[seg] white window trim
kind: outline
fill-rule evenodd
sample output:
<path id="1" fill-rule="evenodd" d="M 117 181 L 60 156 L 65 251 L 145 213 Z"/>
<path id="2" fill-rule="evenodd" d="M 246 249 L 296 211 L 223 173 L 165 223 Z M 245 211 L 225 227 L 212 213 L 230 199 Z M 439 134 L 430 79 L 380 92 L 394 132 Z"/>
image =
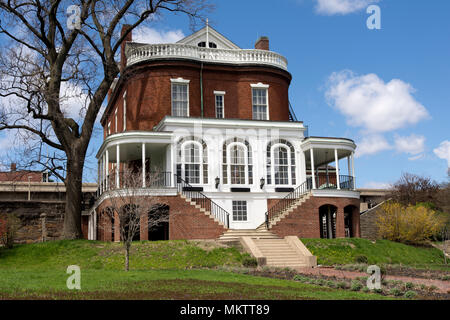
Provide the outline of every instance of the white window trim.
<path id="1" fill-rule="evenodd" d="M 186 79 L 184 79 L 180 77 L 181 78 L 171 79 L 170 78 L 171 84 L 171 114 L 173 117 L 173 100 L 172 96 L 173 88 L 172 84 L 183 84 L 187 85 L 187 117 L 191 116 L 190 115 L 190 101 L 189 97 L 190 93 L 189 90 L 190 90 L 189 86 L 190 80 Z"/>
<path id="2" fill-rule="evenodd" d="M 248 175 L 248 149 L 247 147 L 244 143 L 240 142 L 232 142 L 234 143 L 230 143 L 227 147 L 227 153 L 226 157 L 227 163 L 226 162 L 227 168 L 227 178 L 228 184 L 232 187 L 241 187 L 245 185 L 249 185 Z M 232 184 L 231 181 L 231 152 L 230 153 L 231 148 L 236 145 L 238 145 L 244 148 L 245 155 L 244 159 L 245 179 L 245 183 L 243 184 Z"/>
<path id="3" fill-rule="evenodd" d="M 214 96 L 215 110 L 216 118 L 219 119 L 225 119 L 225 96 L 226 92 L 224 91 L 214 91 Z M 217 111 L 216 96 L 222 96 L 222 118 L 217 118 Z"/>
<path id="4" fill-rule="evenodd" d="M 185 149 L 186 145 L 191 144 L 195 144 L 199 149 L 199 159 L 200 161 L 199 166 L 200 164 L 199 171 L 199 183 L 195 183 L 189 182 L 189 184 L 194 185 L 203 185 L 203 167 L 204 163 L 203 156 L 203 147 L 201 143 L 197 141 L 193 140 L 190 140 L 183 142 L 180 147 L 181 149 L 181 173 L 184 180 L 186 178 L 185 171 L 186 160 L 185 157 Z M 209 167 L 208 165 L 208 169 L 209 171 Z"/>
<path id="5" fill-rule="evenodd" d="M 271 184 L 275 186 L 277 185 L 275 182 L 275 156 L 274 152 L 275 148 L 281 147 L 287 150 L 288 162 L 288 166 L 287 164 L 288 170 L 288 184 L 286 185 L 292 185 L 292 175 L 291 154 L 291 150 L 288 145 L 282 143 L 278 143 L 271 146 Z"/>
<path id="6" fill-rule="evenodd" d="M 266 89 L 266 108 L 267 106 L 266 113 L 266 119 L 264 120 L 270 120 L 269 113 L 269 90 L 268 90 L 270 86 L 266 84 L 260 82 L 256 84 L 250 84 L 252 91 L 252 119 L 253 117 L 253 89 Z"/>
<path id="7" fill-rule="evenodd" d="M 118 133 L 118 108 L 116 108 L 115 113 L 115 133 Z"/>
<path id="8" fill-rule="evenodd" d="M 108 136 L 111 135 L 111 121 L 109 121 L 107 127 L 107 134 Z"/>
<path id="9" fill-rule="evenodd" d="M 175 83 L 188 84 L 190 83 L 190 80 L 186 79 L 184 79 L 180 77 L 181 78 L 171 79 L 170 78 L 171 83 Z"/>
<path id="10" fill-rule="evenodd" d="M 255 84 L 250 84 L 251 88 L 254 88 L 267 89 L 271 86 L 270 85 L 261 83 L 260 81 L 259 83 Z"/>

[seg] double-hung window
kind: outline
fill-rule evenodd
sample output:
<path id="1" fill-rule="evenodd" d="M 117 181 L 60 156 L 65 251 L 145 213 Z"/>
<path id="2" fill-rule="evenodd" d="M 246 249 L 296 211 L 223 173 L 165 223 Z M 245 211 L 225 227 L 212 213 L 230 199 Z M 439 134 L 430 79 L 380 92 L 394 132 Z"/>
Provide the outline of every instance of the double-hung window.
<path id="1" fill-rule="evenodd" d="M 171 79 L 172 85 L 172 116 L 183 117 L 189 117 L 189 80 L 185 80 L 180 78 L 176 79 Z"/>
<path id="2" fill-rule="evenodd" d="M 221 119 L 225 118 L 224 113 L 224 98 L 225 92 L 221 91 L 214 91 L 215 97 L 215 108 L 216 118 Z"/>
<path id="3" fill-rule="evenodd" d="M 268 86 L 260 83 L 255 85 L 251 85 L 252 89 L 252 104 L 253 120 L 269 120 L 268 113 Z"/>
<path id="4" fill-rule="evenodd" d="M 185 174 L 185 178 L 188 183 L 199 184 L 200 182 L 200 167 L 201 163 L 200 154 L 200 149 L 198 145 L 194 143 L 191 143 L 184 147 Z"/>
<path id="5" fill-rule="evenodd" d="M 275 169 L 274 167 L 275 175 L 275 184 L 278 185 L 285 185 L 289 184 L 289 171 L 288 152 L 287 148 L 283 147 L 276 147 L 274 150 L 274 161 Z"/>

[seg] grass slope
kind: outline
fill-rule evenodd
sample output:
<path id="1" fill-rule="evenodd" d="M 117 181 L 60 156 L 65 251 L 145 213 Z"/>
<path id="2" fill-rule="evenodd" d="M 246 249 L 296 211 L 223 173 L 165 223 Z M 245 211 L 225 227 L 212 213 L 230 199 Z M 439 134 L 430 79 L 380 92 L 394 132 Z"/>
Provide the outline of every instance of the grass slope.
<path id="1" fill-rule="evenodd" d="M 350 239 L 301 239 L 302 241 L 312 253 L 318 257 L 318 264 L 328 265 L 351 264 L 355 263 L 355 258 L 359 255 L 365 255 L 368 259 L 368 264 L 401 264 L 409 267 L 424 268 L 440 268 L 444 263 L 444 257 L 442 252 L 435 248 L 416 247 L 386 240 L 379 240 L 374 243 L 365 239 L 352 238 Z"/>
<path id="2" fill-rule="evenodd" d="M 0 299 L 163 299 L 386 299 L 380 295 L 327 288 L 293 281 L 253 276 L 229 272 L 198 268 L 206 268 L 223 265 L 240 266 L 242 260 L 246 255 L 233 248 L 205 248 L 201 245 L 185 241 L 147 242 L 134 243 L 131 259 L 131 272 L 123 272 L 123 253 L 120 244 L 97 242 L 81 241 L 61 241 L 17 246 L 10 250 L 0 249 Z M 67 276 L 66 271 L 67 265 L 78 264 L 81 268 L 81 291 L 71 291 L 66 288 Z"/>

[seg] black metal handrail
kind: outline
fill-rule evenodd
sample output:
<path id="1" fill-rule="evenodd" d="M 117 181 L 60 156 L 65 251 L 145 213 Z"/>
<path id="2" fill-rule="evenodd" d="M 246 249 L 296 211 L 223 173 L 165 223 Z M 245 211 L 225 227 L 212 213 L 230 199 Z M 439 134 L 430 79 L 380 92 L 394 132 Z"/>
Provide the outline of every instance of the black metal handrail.
<path id="1" fill-rule="evenodd" d="M 210 212 L 216 219 L 224 224 L 226 228 L 229 228 L 229 224 L 230 214 L 224 209 L 217 204 L 200 191 L 197 191 L 195 187 L 194 187 L 184 180 L 178 175 L 174 174 L 177 190 L 181 194 L 186 196 L 206 210 Z"/>
<path id="2" fill-rule="evenodd" d="M 308 193 L 312 189 L 309 186 L 308 181 L 306 181 L 300 185 L 282 199 L 280 200 L 266 212 L 265 217 L 266 215 L 266 226 L 269 230 L 269 223 L 284 212 L 284 211 L 290 207 L 304 195 Z"/>

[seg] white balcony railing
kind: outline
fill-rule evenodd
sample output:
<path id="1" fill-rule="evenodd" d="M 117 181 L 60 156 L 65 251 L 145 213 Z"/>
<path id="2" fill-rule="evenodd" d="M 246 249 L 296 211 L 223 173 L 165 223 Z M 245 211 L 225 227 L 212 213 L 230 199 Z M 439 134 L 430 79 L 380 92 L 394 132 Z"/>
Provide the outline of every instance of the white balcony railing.
<path id="1" fill-rule="evenodd" d="M 279 54 L 271 51 L 247 49 L 222 49 L 204 48 L 195 46 L 180 44 L 151 44 L 147 45 L 131 44 L 127 51 L 127 65 L 135 64 L 144 61 L 172 58 L 194 60 L 206 62 L 214 62 L 230 64 L 242 64 L 267 65 L 277 67 L 287 71 L 287 59 Z"/>

